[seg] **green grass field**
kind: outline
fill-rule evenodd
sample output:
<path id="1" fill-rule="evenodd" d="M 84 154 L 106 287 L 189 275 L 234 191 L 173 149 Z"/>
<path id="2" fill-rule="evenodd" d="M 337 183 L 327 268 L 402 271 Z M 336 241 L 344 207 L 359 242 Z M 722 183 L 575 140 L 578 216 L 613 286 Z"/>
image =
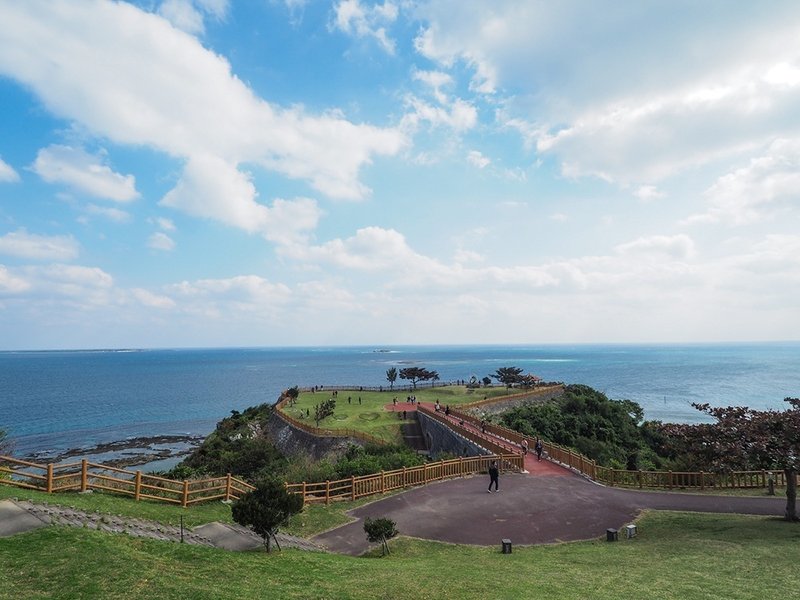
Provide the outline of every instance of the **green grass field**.
<path id="1" fill-rule="evenodd" d="M 502 555 L 497 548 L 459 546 L 401 538 L 391 542 L 392 556 L 361 558 L 287 550 L 280 553 L 237 553 L 68 528 L 51 527 L 0 540 L 0 598 L 204 599 L 233 598 L 338 598 L 378 599 L 464 598 L 631 599 L 700 599 L 723 598 L 731 600 L 795 597 L 797 577 L 797 548 L 800 541 L 800 526 L 765 517 L 657 512 L 642 517 L 637 538 L 611 543 L 596 541 L 523 548 L 515 547 L 512 555 Z"/>
<path id="2" fill-rule="evenodd" d="M 438 399 L 441 404 L 455 406 L 490 398 L 508 395 L 506 388 L 494 388 L 468 389 L 464 386 L 429 387 L 423 386 L 412 392 L 386 390 L 382 392 L 360 391 L 339 391 L 334 415 L 321 421 L 318 427 L 329 429 L 353 429 L 367 433 L 388 442 L 401 442 L 400 426 L 402 422 L 398 413 L 393 411 L 393 398 L 397 398 L 398 402 L 404 402 L 409 394 L 414 394 L 419 402 L 434 402 Z M 286 414 L 316 426 L 314 419 L 315 405 L 331 397 L 331 392 L 321 391 L 316 393 L 306 392 L 301 393 L 295 405 L 283 409 Z"/>

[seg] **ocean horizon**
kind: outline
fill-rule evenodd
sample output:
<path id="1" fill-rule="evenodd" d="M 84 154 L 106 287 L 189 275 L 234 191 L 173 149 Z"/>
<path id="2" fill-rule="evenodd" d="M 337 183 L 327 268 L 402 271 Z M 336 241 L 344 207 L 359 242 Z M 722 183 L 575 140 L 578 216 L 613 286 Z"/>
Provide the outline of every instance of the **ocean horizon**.
<path id="1" fill-rule="evenodd" d="M 701 422 L 705 417 L 690 405 L 694 402 L 728 406 L 745 405 L 761 409 L 783 409 L 783 398 L 800 396 L 800 342 L 746 342 L 738 343 L 653 344 L 429 345 L 352 346 L 58 350 L 0 350 L 0 425 L 15 442 L 15 454 L 48 456 L 70 448 L 81 448 L 138 437 L 166 435 L 206 436 L 231 411 L 275 400 L 286 387 L 319 385 L 388 386 L 385 376 L 387 368 L 417 365 L 438 371 L 442 383 L 489 375 L 501 366 L 517 366 L 546 380 L 589 385 L 614 399 L 633 400 L 642 406 L 646 419 L 670 422 Z"/>

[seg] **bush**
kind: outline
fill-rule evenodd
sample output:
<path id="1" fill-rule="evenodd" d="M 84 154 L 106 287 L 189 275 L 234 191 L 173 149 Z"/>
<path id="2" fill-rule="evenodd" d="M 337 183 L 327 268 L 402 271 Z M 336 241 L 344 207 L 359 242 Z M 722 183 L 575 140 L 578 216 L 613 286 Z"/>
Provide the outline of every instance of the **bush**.
<path id="1" fill-rule="evenodd" d="M 366 518 L 364 525 L 364 530 L 367 535 L 368 541 L 372 543 L 381 542 L 382 546 L 382 556 L 389 553 L 388 540 L 396 536 L 399 532 L 396 527 L 396 523 L 390 519 L 386 518 L 375 518 L 377 519 Z"/>

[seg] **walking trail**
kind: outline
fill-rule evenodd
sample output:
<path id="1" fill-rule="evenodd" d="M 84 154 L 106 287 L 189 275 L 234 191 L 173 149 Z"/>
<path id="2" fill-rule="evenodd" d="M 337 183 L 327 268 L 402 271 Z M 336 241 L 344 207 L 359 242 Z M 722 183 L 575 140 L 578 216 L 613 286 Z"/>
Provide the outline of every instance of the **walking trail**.
<path id="1" fill-rule="evenodd" d="M 642 510 L 648 509 L 769 515 L 782 516 L 785 501 L 779 498 L 718 496 L 664 492 L 648 492 L 607 487 L 593 482 L 549 460 L 537 461 L 534 452 L 529 452 L 524 462 L 526 473 L 501 474 L 499 493 L 487 493 L 488 476 L 480 475 L 443 481 L 412 489 L 349 511 L 353 522 L 316 536 L 314 541 L 335 552 L 359 556 L 369 548 L 363 528 L 365 518 L 387 517 L 395 521 L 401 534 L 422 539 L 473 545 L 500 545 L 502 538 L 511 539 L 514 545 L 529 545 L 602 538 L 608 528 L 619 529 L 635 520 Z M 413 404 L 387 405 L 387 410 L 417 410 Z M 509 451 L 519 451 L 511 442 L 493 439 L 504 443 Z"/>

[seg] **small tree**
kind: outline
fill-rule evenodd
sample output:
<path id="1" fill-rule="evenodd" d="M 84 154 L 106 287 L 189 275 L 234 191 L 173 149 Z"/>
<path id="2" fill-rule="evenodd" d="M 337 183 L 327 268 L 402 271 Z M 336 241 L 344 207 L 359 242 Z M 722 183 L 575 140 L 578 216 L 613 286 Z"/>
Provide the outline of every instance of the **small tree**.
<path id="1" fill-rule="evenodd" d="M 330 398 L 315 406 L 315 421 L 318 428 L 320 421 L 324 420 L 325 418 L 334 414 L 336 402 L 335 398 Z"/>
<path id="2" fill-rule="evenodd" d="M 503 367 L 498 369 L 491 376 L 504 384 L 509 388 L 516 383 L 520 383 L 521 379 L 522 369 L 517 367 Z"/>
<path id="3" fill-rule="evenodd" d="M 486 376 L 481 380 L 484 386 L 484 387 L 488 387 L 491 383 L 491 381 L 490 377 Z"/>
<path id="4" fill-rule="evenodd" d="M 390 385 L 390 389 L 393 389 L 393 386 L 398 376 L 398 372 L 396 367 L 390 367 L 386 372 L 386 378 Z"/>
<path id="5" fill-rule="evenodd" d="M 429 370 L 421 367 L 407 367 L 409 368 L 404 368 L 399 371 L 399 376 L 401 379 L 410 380 L 414 389 L 416 389 L 416 385 L 417 381 L 438 380 L 439 377 L 438 372 Z"/>
<path id="6" fill-rule="evenodd" d="M 294 386 L 290 388 L 285 392 L 289 399 L 289 403 L 292 407 L 295 405 L 299 396 L 299 390 L 298 386 Z"/>
<path id="7" fill-rule="evenodd" d="M 301 511 L 303 506 L 303 498 L 297 494 L 289 493 L 283 483 L 276 479 L 263 480 L 257 484 L 256 489 L 244 495 L 232 504 L 232 517 L 235 522 L 249 528 L 262 537 L 267 552 L 271 551 L 270 539 L 274 539 L 279 551 L 280 547 L 276 536 L 279 527 L 286 524 L 291 516 Z"/>
<path id="8" fill-rule="evenodd" d="M 368 541 L 372 543 L 380 542 L 382 545 L 382 556 L 389 554 L 388 540 L 396 536 L 399 532 L 396 527 L 396 523 L 390 519 L 386 518 L 375 518 L 377 519 L 366 518 L 364 525 L 364 531 L 366 532 Z"/>

